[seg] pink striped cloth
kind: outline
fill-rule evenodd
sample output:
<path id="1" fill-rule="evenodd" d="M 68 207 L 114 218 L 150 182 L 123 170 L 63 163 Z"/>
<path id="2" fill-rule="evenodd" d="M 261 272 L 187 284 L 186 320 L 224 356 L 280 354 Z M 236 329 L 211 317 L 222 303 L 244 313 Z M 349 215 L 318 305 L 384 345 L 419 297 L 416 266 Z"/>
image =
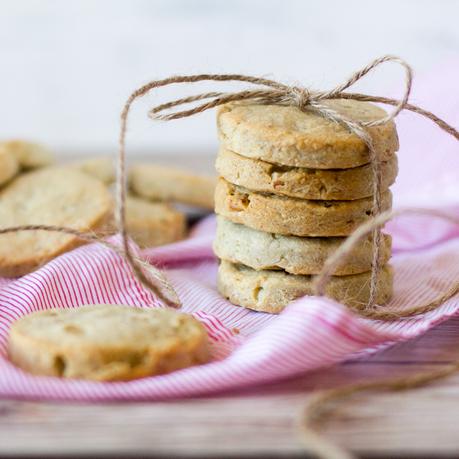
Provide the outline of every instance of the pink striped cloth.
<path id="1" fill-rule="evenodd" d="M 413 338 L 458 312 L 459 297 L 452 298 L 436 310 L 421 317 L 386 323 L 358 318 L 342 305 L 324 298 L 304 297 L 292 303 L 278 316 L 254 312 L 228 304 L 216 291 L 216 262 L 211 250 L 215 222 L 212 216 L 197 225 L 187 241 L 144 251 L 144 256 L 151 262 L 163 267 L 183 300 L 183 311 L 194 314 L 205 326 L 209 333 L 213 354 L 212 363 L 165 375 L 125 382 L 103 383 L 32 376 L 17 369 L 6 359 L 6 346 L 9 327 L 14 320 L 29 312 L 47 308 L 76 307 L 86 304 L 117 303 L 140 307 L 160 307 L 158 301 L 135 280 L 123 260 L 112 252 L 98 245 L 85 246 L 61 256 L 34 273 L 13 281 L 0 278 L 0 396 L 5 398 L 102 401 L 107 400 L 154 400 L 208 394 L 279 380 L 375 351 L 388 344 Z M 387 228 L 394 238 L 395 296 L 388 308 L 400 308 L 430 300 L 459 277 L 459 228 L 439 220 L 423 217 L 410 217 L 391 222 Z M 400 151 L 400 176 L 394 188 L 396 206 L 412 205 L 441 208 L 459 215 L 459 153 L 457 143 L 426 121 L 409 114 L 401 114 L 398 124 L 402 147 Z M 416 82 L 413 100 L 457 126 L 459 122 L 459 103 L 455 95 L 459 65 L 459 60 L 437 69 L 432 75 Z"/>

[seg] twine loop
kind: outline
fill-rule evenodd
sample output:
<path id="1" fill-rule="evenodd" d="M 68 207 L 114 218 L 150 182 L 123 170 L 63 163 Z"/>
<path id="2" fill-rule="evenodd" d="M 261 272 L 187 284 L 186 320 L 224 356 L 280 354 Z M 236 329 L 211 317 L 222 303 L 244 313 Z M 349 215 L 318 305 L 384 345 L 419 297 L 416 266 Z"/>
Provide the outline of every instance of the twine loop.
<path id="1" fill-rule="evenodd" d="M 125 143 L 128 117 L 133 103 L 153 90 L 170 85 L 181 84 L 191 85 L 202 82 L 239 82 L 251 84 L 250 88 L 234 92 L 223 92 L 213 91 L 185 97 L 155 106 L 149 112 L 149 117 L 155 120 L 167 121 L 189 117 L 218 106 L 232 102 L 247 102 L 255 104 L 287 105 L 294 106 L 303 111 L 309 111 L 343 126 L 362 140 L 367 146 L 373 174 L 373 197 L 372 216 L 377 217 L 381 212 L 381 178 L 380 161 L 374 147 L 369 129 L 391 121 L 403 110 L 409 110 L 431 120 L 447 133 L 459 141 L 459 131 L 432 113 L 408 102 L 412 83 L 412 69 L 406 62 L 395 56 L 387 55 L 373 61 L 353 74 L 341 84 L 328 91 L 315 91 L 299 86 L 291 86 L 265 78 L 234 74 L 206 74 L 173 76 L 165 79 L 152 81 L 134 91 L 127 100 L 121 113 L 121 122 L 117 163 L 116 198 L 115 216 L 122 242 L 121 253 L 139 281 L 168 305 L 174 307 L 180 306 L 180 300 L 170 283 L 156 267 L 151 266 L 146 276 L 144 264 L 134 255 L 130 246 L 126 226 L 126 160 Z M 398 99 L 348 92 L 349 88 L 380 65 L 387 62 L 394 62 L 404 69 L 405 79 L 403 95 Z M 368 121 L 353 120 L 325 102 L 329 100 L 350 100 L 379 103 L 395 107 L 391 112 L 379 119 Z M 367 225 L 364 230 L 372 232 L 373 240 L 373 254 L 369 300 L 365 310 L 366 317 L 372 317 L 380 265 L 380 221 L 373 219 Z M 346 255 L 346 246 L 326 262 L 322 271 L 315 279 L 315 294 L 323 295 L 329 278 L 333 273 L 336 266 Z M 80 233 L 68 228 L 40 225 L 40 230 L 69 233 L 88 241 L 87 233 Z M 37 230 L 36 224 L 4 229 L 0 233 Z M 173 110 L 188 104 L 196 104 L 190 108 Z M 351 237 L 348 245 L 358 243 L 357 239 Z M 412 315 L 417 313 L 412 308 Z"/>
<path id="2" fill-rule="evenodd" d="M 373 197 L 372 216 L 378 216 L 381 212 L 381 169 L 378 154 L 375 150 L 369 129 L 391 121 L 403 110 L 409 110 L 430 119 L 446 132 L 459 140 L 459 132 L 454 128 L 433 114 L 408 102 L 411 91 L 413 73 L 411 67 L 399 57 L 387 55 L 373 61 L 353 74 L 341 84 L 328 91 L 316 92 L 300 86 L 289 86 L 271 79 L 235 74 L 202 74 L 186 76 L 174 76 L 161 80 L 152 81 L 138 89 L 128 98 L 121 115 L 120 147 L 118 161 L 118 178 L 117 183 L 118 197 L 117 220 L 127 258 L 129 260 L 129 249 L 125 227 L 125 211 L 124 207 L 125 191 L 125 141 L 128 114 L 134 100 L 147 94 L 152 90 L 169 85 L 182 84 L 193 84 L 201 82 L 242 82 L 251 84 L 256 87 L 234 92 L 222 92 L 214 91 L 185 97 L 155 106 L 149 112 L 149 117 L 155 120 L 167 121 L 189 117 L 218 106 L 233 102 L 247 102 L 256 104 L 293 105 L 304 111 L 311 111 L 320 116 L 342 125 L 362 140 L 367 146 L 373 174 Z M 347 90 L 377 67 L 388 62 L 397 63 L 405 72 L 404 90 L 401 98 L 397 99 L 347 92 Z M 369 121 L 361 121 L 349 118 L 325 102 L 334 99 L 374 102 L 391 105 L 395 108 L 382 118 Z M 369 300 L 365 310 L 369 317 L 374 309 L 380 264 L 380 249 L 381 243 L 380 224 L 372 223 L 373 250 Z M 318 295 L 324 295 L 326 285 L 334 269 L 335 259 L 326 263 L 323 269 L 314 282 L 314 292 Z M 161 285 L 146 284 L 161 296 Z M 183 106 L 196 103 L 192 108 L 182 109 Z M 132 265 L 137 273 L 134 261 Z"/>

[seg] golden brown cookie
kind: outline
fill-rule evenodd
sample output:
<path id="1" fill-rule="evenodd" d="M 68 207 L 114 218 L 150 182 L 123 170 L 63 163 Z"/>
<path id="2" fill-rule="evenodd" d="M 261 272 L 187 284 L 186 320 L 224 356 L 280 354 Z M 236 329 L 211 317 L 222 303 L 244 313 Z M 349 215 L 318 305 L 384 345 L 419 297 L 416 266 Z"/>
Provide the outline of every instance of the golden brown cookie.
<path id="1" fill-rule="evenodd" d="M 367 146 L 361 139 L 341 125 L 308 111 L 304 112 L 294 106 L 262 105 L 247 103 L 231 103 L 223 106 L 218 110 L 217 121 L 220 140 L 226 148 L 243 156 L 289 166 L 319 169 L 339 169 L 356 167 L 370 162 Z M 368 103 L 349 100 L 323 101 L 323 104 L 349 118 L 359 121 L 370 121 L 383 118 L 387 113 L 380 108 Z M 383 125 L 367 128 L 381 162 L 389 160 L 398 148 L 398 139 L 394 123 L 390 122 Z"/>
<path id="2" fill-rule="evenodd" d="M 214 202 L 213 198 L 215 186 L 215 178 L 208 176 L 201 176 L 177 169 L 150 164 L 140 164 L 132 167 L 129 176 L 129 184 L 132 191 L 136 194 L 144 198 L 159 201 L 172 201 L 213 210 Z"/>
<path id="3" fill-rule="evenodd" d="M 16 158 L 5 146 L 0 144 L 0 186 L 2 186 L 12 179 L 19 171 L 19 164 Z"/>
<path id="4" fill-rule="evenodd" d="M 114 162 L 112 158 L 108 157 L 96 157 L 72 163 L 68 166 L 76 169 L 88 174 L 98 179 L 107 185 L 112 184 L 115 180 L 115 171 Z"/>
<path id="5" fill-rule="evenodd" d="M 22 169 L 28 170 L 51 165 L 54 161 L 54 157 L 50 150 L 42 145 L 37 143 L 19 140 L 9 140 L 0 144 L 11 153 L 17 160 Z"/>
<path id="6" fill-rule="evenodd" d="M 126 201 L 126 215 L 127 229 L 130 237 L 142 248 L 152 247 L 171 243 L 183 239 L 186 233 L 186 219 L 184 214 L 175 209 L 171 205 L 164 203 L 156 203 L 144 200 L 140 198 L 129 196 Z"/>
<path id="7" fill-rule="evenodd" d="M 105 186 L 99 181 L 83 173 L 65 168 L 51 167 L 24 174 L 15 179 L 0 192 L 0 228 L 22 225 L 31 225 L 38 224 L 63 226 L 82 231 L 95 230 L 105 224 L 113 208 L 111 196 Z M 31 272 L 60 254 L 73 248 L 83 242 L 72 235 L 43 231 L 23 231 L 23 232 L 0 235 L 0 277 L 15 277 Z"/>
<path id="8" fill-rule="evenodd" d="M 235 223 L 240 223 L 258 230 L 279 234 L 301 236 L 346 236 L 350 234 L 361 224 L 368 220 L 372 215 L 372 198 L 366 198 L 350 201 L 327 201 L 303 200 L 270 194 L 256 193 L 229 183 L 220 177 L 217 184 L 215 196 L 215 212 Z M 382 210 L 390 210 L 392 198 L 390 191 L 386 191 L 382 196 Z"/>
<path id="9" fill-rule="evenodd" d="M 229 182 L 255 191 L 271 193 L 304 199 L 321 200 L 352 200 L 367 197 L 373 195 L 373 173 L 370 164 L 350 169 L 331 169 L 327 170 L 302 168 L 272 164 L 264 161 L 251 159 L 237 154 L 221 147 L 216 162 L 216 168 L 220 175 Z M 389 160 L 381 163 L 382 184 L 380 189 L 385 190 L 394 183 L 398 171 L 396 155 L 393 155 Z"/>
<path id="10" fill-rule="evenodd" d="M 240 224 L 234 223 L 218 215 L 216 236 L 214 242 L 214 253 L 221 259 L 235 263 L 245 265 L 255 270 L 283 270 L 292 274 L 312 275 L 320 273 L 326 260 L 341 246 L 345 239 L 341 237 L 309 237 L 286 236 L 259 231 Z M 369 237 L 357 245 L 346 260 L 340 264 L 334 274 L 338 276 L 362 273 L 371 270 L 373 248 L 372 239 Z M 380 254 L 380 265 L 387 263 L 391 255 L 391 236 L 383 234 Z"/>
<path id="11" fill-rule="evenodd" d="M 167 373 L 190 366 L 207 362 L 209 358 L 207 333 L 202 324 L 191 316 L 167 309 L 106 305 L 95 305 L 69 309 L 52 309 L 36 312 L 21 318 L 12 325 L 9 338 L 8 351 L 10 360 L 20 368 L 33 374 L 71 378 L 78 378 L 103 381 L 126 380 Z"/>
<path id="12" fill-rule="evenodd" d="M 218 289 L 221 294 L 234 304 L 258 311 L 273 313 L 280 313 L 287 304 L 300 297 L 307 295 L 312 295 L 313 290 L 312 286 L 313 276 L 301 276 L 289 274 L 283 271 L 255 271 L 242 265 L 236 265 L 222 260 L 218 272 Z M 326 288 L 326 295 L 335 300 L 356 309 L 361 309 L 365 307 L 369 298 L 370 272 L 346 276 L 332 276 Z M 386 265 L 381 270 L 378 283 L 378 290 L 376 298 L 376 304 L 385 304 L 391 299 L 393 287 L 393 273 L 390 265 Z"/>

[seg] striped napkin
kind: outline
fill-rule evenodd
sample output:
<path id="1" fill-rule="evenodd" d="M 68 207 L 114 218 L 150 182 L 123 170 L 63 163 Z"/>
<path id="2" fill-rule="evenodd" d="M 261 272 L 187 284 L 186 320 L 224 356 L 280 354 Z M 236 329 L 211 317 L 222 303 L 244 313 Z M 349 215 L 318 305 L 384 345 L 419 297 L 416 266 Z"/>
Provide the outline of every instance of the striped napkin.
<path id="1" fill-rule="evenodd" d="M 213 360 L 209 364 L 182 370 L 167 375 L 145 378 L 128 382 L 105 383 L 32 376 L 14 367 L 6 358 L 6 345 L 9 327 L 14 320 L 29 312 L 47 308 L 76 307 L 86 304 L 115 303 L 143 307 L 161 307 L 157 300 L 138 283 L 121 257 L 99 245 L 84 246 L 57 258 L 39 270 L 16 280 L 0 279 L 0 398 L 103 401 L 116 400 L 155 400 L 215 393 L 278 380 L 337 363 L 358 355 L 374 352 L 383 346 L 415 337 L 455 314 L 459 308 L 459 297 L 452 298 L 436 310 L 421 317 L 389 322 L 380 322 L 359 318 L 342 305 L 324 298 L 304 297 L 292 303 L 278 316 L 255 312 L 233 306 L 216 292 L 216 261 L 212 253 L 211 245 L 215 229 L 215 220 L 213 216 L 201 222 L 194 228 L 189 239 L 171 245 L 146 250 L 142 253 L 150 262 L 162 267 L 183 301 L 183 311 L 194 314 L 207 328 L 211 341 Z M 401 217 L 387 225 L 387 230 L 393 237 L 393 265 L 395 269 L 395 295 L 388 308 L 400 308 L 429 301 L 459 277 L 459 228 L 433 217 Z M 395 207 L 412 206 L 437 208 L 459 215 L 459 154 L 457 142 L 443 133 L 429 122 L 411 114 L 402 114 L 398 119 L 401 147 L 399 154 L 400 174 L 394 187 Z M 459 125 L 459 104 L 454 96 L 459 72 L 459 59 L 435 69 L 430 75 L 415 81 L 413 100 L 442 117 L 455 126 Z"/>

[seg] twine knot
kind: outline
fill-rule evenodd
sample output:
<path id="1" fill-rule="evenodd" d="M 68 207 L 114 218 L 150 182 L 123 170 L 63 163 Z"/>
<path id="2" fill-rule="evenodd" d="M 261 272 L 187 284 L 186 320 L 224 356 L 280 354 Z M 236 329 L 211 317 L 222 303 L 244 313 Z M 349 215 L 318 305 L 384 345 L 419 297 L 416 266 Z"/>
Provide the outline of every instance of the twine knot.
<path id="1" fill-rule="evenodd" d="M 289 98 L 293 105 L 297 106 L 301 111 L 306 111 L 306 108 L 310 105 L 311 99 L 311 92 L 306 88 L 295 86 L 290 88 L 290 90 L 288 94 Z"/>
<path id="2" fill-rule="evenodd" d="M 428 111 L 408 103 L 412 81 L 412 69 L 406 62 L 396 56 L 386 55 L 373 61 L 350 76 L 347 80 L 328 91 L 311 91 L 301 86 L 291 86 L 269 79 L 238 74 L 203 74 L 184 76 L 175 76 L 150 82 L 133 92 L 127 101 L 121 115 L 120 147 L 118 160 L 117 201 L 117 220 L 123 242 L 123 246 L 127 260 L 131 262 L 127 237 L 124 203 L 125 197 L 125 138 L 128 114 L 133 101 L 153 90 L 166 86 L 178 84 L 193 84 L 206 81 L 220 82 L 244 82 L 254 86 L 239 91 L 231 92 L 212 91 L 189 96 L 167 102 L 153 107 L 149 112 L 150 119 L 167 121 L 189 117 L 224 104 L 238 102 L 247 102 L 256 104 L 297 106 L 302 112 L 311 111 L 317 115 L 344 126 L 349 131 L 358 137 L 367 145 L 373 176 L 373 216 L 381 213 L 381 173 L 380 161 L 374 147 L 369 128 L 384 124 L 392 120 L 403 110 L 410 110 L 430 119 L 449 134 L 459 140 L 459 132 L 451 126 Z M 386 62 L 398 63 L 405 71 L 405 87 L 402 97 L 398 100 L 384 97 L 348 92 L 349 88 L 377 67 Z M 384 103 L 395 108 L 386 115 L 378 119 L 365 121 L 350 118 L 336 107 L 326 103 L 329 100 L 349 100 Z M 372 221 L 373 250 L 369 300 L 366 308 L 367 312 L 372 312 L 376 296 L 377 282 L 380 269 L 380 228 Z M 324 295 L 326 285 L 336 266 L 342 259 L 344 247 L 326 262 L 321 273 L 316 277 L 314 285 L 314 294 Z M 160 293 L 164 286 L 146 283 L 153 291 Z M 190 108 L 182 107 L 199 102 Z M 140 276 L 139 269 L 134 271 Z"/>
<path id="3" fill-rule="evenodd" d="M 365 225 L 359 228 L 347 240 L 326 262 L 320 274 L 316 277 L 314 293 L 318 295 L 324 295 L 325 285 L 337 266 L 363 236 L 373 231 L 373 253 L 369 300 L 366 309 L 360 313 L 366 317 L 388 319 L 387 315 L 381 318 L 381 313 L 372 310 L 374 303 L 380 264 L 379 256 L 380 246 L 380 227 L 389 217 L 381 213 L 381 177 L 380 162 L 372 141 L 368 128 L 380 125 L 392 120 L 403 110 L 410 110 L 431 120 L 447 133 L 459 141 L 459 131 L 432 113 L 408 102 L 412 80 L 412 69 L 406 62 L 395 56 L 383 56 L 354 73 L 349 79 L 331 90 L 314 92 L 299 86 L 289 86 L 282 83 L 264 78 L 235 74 L 203 74 L 183 76 L 174 76 L 161 80 L 152 81 L 134 91 L 127 100 L 121 113 L 121 124 L 117 165 L 117 194 L 116 219 L 122 242 L 121 249 L 102 241 L 106 245 L 122 255 L 130 266 L 138 279 L 169 306 L 180 306 L 180 301 L 174 289 L 159 269 L 142 261 L 131 251 L 126 224 L 126 177 L 125 142 L 128 115 L 134 101 L 155 89 L 175 84 L 192 84 L 206 81 L 223 82 L 244 82 L 256 86 L 236 92 L 207 92 L 170 101 L 154 107 L 148 113 L 152 119 L 166 121 L 189 117 L 215 107 L 234 102 L 250 102 L 256 104 L 287 105 L 295 106 L 304 111 L 308 110 L 322 117 L 342 125 L 362 140 L 367 146 L 373 173 L 373 215 L 378 216 Z M 405 71 L 406 81 L 403 96 L 400 100 L 346 91 L 354 84 L 384 62 L 394 62 L 402 66 Z M 377 120 L 361 121 L 350 118 L 325 102 L 336 99 L 383 103 L 395 108 L 385 116 Z M 0 234 L 40 230 L 70 234 L 88 242 L 101 241 L 89 233 L 83 233 L 70 228 L 41 225 L 26 225 L 0 229 Z M 454 288 L 426 306 L 412 308 L 407 313 L 399 312 L 396 317 L 416 315 L 437 306 L 457 292 Z M 170 110 L 199 101 L 203 102 L 186 109 Z M 143 272 L 148 265 L 148 275 Z M 459 283 L 455 288 L 459 289 Z"/>

